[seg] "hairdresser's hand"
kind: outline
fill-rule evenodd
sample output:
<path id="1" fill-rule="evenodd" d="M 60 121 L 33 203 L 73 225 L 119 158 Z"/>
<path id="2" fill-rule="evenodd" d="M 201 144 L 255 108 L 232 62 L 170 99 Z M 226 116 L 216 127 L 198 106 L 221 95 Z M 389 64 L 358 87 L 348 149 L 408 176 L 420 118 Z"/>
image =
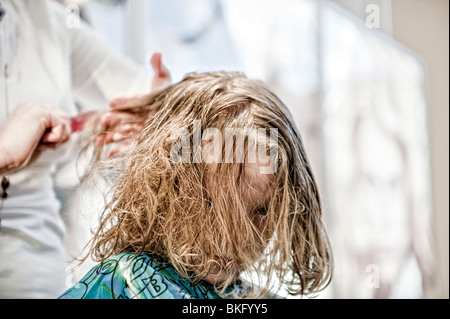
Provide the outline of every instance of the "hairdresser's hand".
<path id="1" fill-rule="evenodd" d="M 70 137 L 71 132 L 69 119 L 59 108 L 33 103 L 20 103 L 14 110 L 0 128 L 0 172 L 5 173 L 10 173 L 22 169 L 36 159 L 41 152 L 48 148 L 56 148 L 67 141 Z"/>
<path id="2" fill-rule="evenodd" d="M 108 153 L 107 157 L 111 157 L 116 154 L 126 150 L 133 146 L 137 141 L 137 137 L 144 127 L 145 122 L 148 117 L 152 115 L 145 111 L 136 110 L 132 112 L 128 112 L 118 111 L 118 109 L 126 107 L 133 107 L 144 106 L 146 98 L 150 93 L 164 88 L 171 84 L 171 74 L 162 62 L 162 57 L 160 53 L 154 53 L 150 61 L 155 73 L 150 91 L 144 94 L 129 96 L 118 97 L 110 101 L 110 106 L 113 110 L 107 113 L 100 119 L 101 125 L 108 128 L 108 133 L 100 135 L 96 141 L 99 146 L 112 143 L 118 143 L 116 147 L 112 148 Z"/>

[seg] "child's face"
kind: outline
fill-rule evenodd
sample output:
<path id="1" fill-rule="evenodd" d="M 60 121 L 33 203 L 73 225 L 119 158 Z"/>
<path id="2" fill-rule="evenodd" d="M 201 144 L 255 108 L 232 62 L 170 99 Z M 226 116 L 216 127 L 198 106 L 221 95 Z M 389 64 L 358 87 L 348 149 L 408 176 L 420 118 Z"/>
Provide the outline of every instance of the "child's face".
<path id="1" fill-rule="evenodd" d="M 258 247 L 261 254 L 264 250 L 264 243 L 267 235 L 264 230 L 266 225 L 266 218 L 267 210 L 272 194 L 272 189 L 274 176 L 271 174 L 261 174 L 260 168 L 265 167 L 270 164 L 262 164 L 258 162 L 254 164 L 245 164 L 244 175 L 240 180 L 239 187 L 240 199 L 244 208 L 254 226 L 255 238 L 257 242 L 253 243 L 252 247 Z M 208 283 L 219 284 L 229 277 L 225 274 L 221 274 L 221 270 L 234 273 L 237 279 L 242 269 L 234 253 L 230 250 L 227 252 L 216 252 L 214 259 L 216 263 L 212 271 L 205 279 Z M 207 173 L 206 186 L 210 194 L 214 194 L 219 188 L 227 188 L 226 182 L 221 185 L 209 178 Z M 216 170 L 216 164 L 211 164 L 209 172 L 209 176 Z M 241 248 L 245 245 L 250 245 L 251 243 L 246 242 L 244 243 L 239 243 Z M 230 201 L 234 200 L 230 197 Z"/>

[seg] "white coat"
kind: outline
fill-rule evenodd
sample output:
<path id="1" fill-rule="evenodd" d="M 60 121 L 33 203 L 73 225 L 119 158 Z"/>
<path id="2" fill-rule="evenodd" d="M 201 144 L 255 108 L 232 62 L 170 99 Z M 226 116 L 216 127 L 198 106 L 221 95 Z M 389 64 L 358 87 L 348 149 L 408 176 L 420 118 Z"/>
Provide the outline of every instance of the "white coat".
<path id="1" fill-rule="evenodd" d="M 72 117 L 82 111 L 106 108 L 110 99 L 116 96 L 146 92 L 150 87 L 150 81 L 144 67 L 140 67 L 129 59 L 115 53 L 97 37 L 87 25 L 82 24 L 80 28 L 69 28 L 66 24 L 68 16 L 63 6 L 49 0 L 0 0 L 6 11 L 6 15 L 0 25 L 1 64 L 0 75 L 0 125 L 4 122 L 8 115 L 19 102 L 33 102 L 58 106 Z M 67 261 L 64 249 L 64 239 L 65 229 L 60 212 L 60 203 L 55 195 L 52 176 L 56 161 L 65 152 L 64 148 L 53 151 L 48 151 L 29 167 L 16 174 L 9 176 L 10 182 L 9 196 L 4 202 L 0 214 L 2 221 L 0 232 L 0 298 L 57 298 L 66 288 L 66 274 L 64 270 Z M 9 64 L 8 77 L 4 73 L 4 64 Z"/>

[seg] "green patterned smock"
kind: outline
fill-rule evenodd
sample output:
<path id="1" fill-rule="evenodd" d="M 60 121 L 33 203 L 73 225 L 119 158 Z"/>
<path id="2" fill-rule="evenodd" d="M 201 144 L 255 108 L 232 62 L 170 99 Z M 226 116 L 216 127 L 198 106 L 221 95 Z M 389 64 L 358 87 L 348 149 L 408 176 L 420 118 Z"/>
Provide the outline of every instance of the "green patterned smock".
<path id="1" fill-rule="evenodd" d="M 125 252 L 106 260 L 93 268 L 76 284 L 59 297 L 59 299 L 222 299 L 215 291 L 212 285 L 204 281 L 194 284 L 189 280 L 180 276 L 170 264 L 162 262 L 159 258 L 152 258 L 151 256 L 144 254 L 137 255 Z M 237 288 L 242 291 L 238 281 Z"/>

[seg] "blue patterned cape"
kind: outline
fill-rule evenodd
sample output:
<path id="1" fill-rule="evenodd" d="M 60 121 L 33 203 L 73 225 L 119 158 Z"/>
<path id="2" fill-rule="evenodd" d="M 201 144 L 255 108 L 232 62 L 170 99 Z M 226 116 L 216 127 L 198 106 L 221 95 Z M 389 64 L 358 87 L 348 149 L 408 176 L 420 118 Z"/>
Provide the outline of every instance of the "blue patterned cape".
<path id="1" fill-rule="evenodd" d="M 170 264 L 162 262 L 160 259 L 151 257 L 145 254 L 136 255 L 128 252 L 109 258 L 93 268 L 76 284 L 59 297 L 59 299 L 222 299 L 215 291 L 212 285 L 204 281 L 194 284 L 189 280 L 180 276 Z"/>

